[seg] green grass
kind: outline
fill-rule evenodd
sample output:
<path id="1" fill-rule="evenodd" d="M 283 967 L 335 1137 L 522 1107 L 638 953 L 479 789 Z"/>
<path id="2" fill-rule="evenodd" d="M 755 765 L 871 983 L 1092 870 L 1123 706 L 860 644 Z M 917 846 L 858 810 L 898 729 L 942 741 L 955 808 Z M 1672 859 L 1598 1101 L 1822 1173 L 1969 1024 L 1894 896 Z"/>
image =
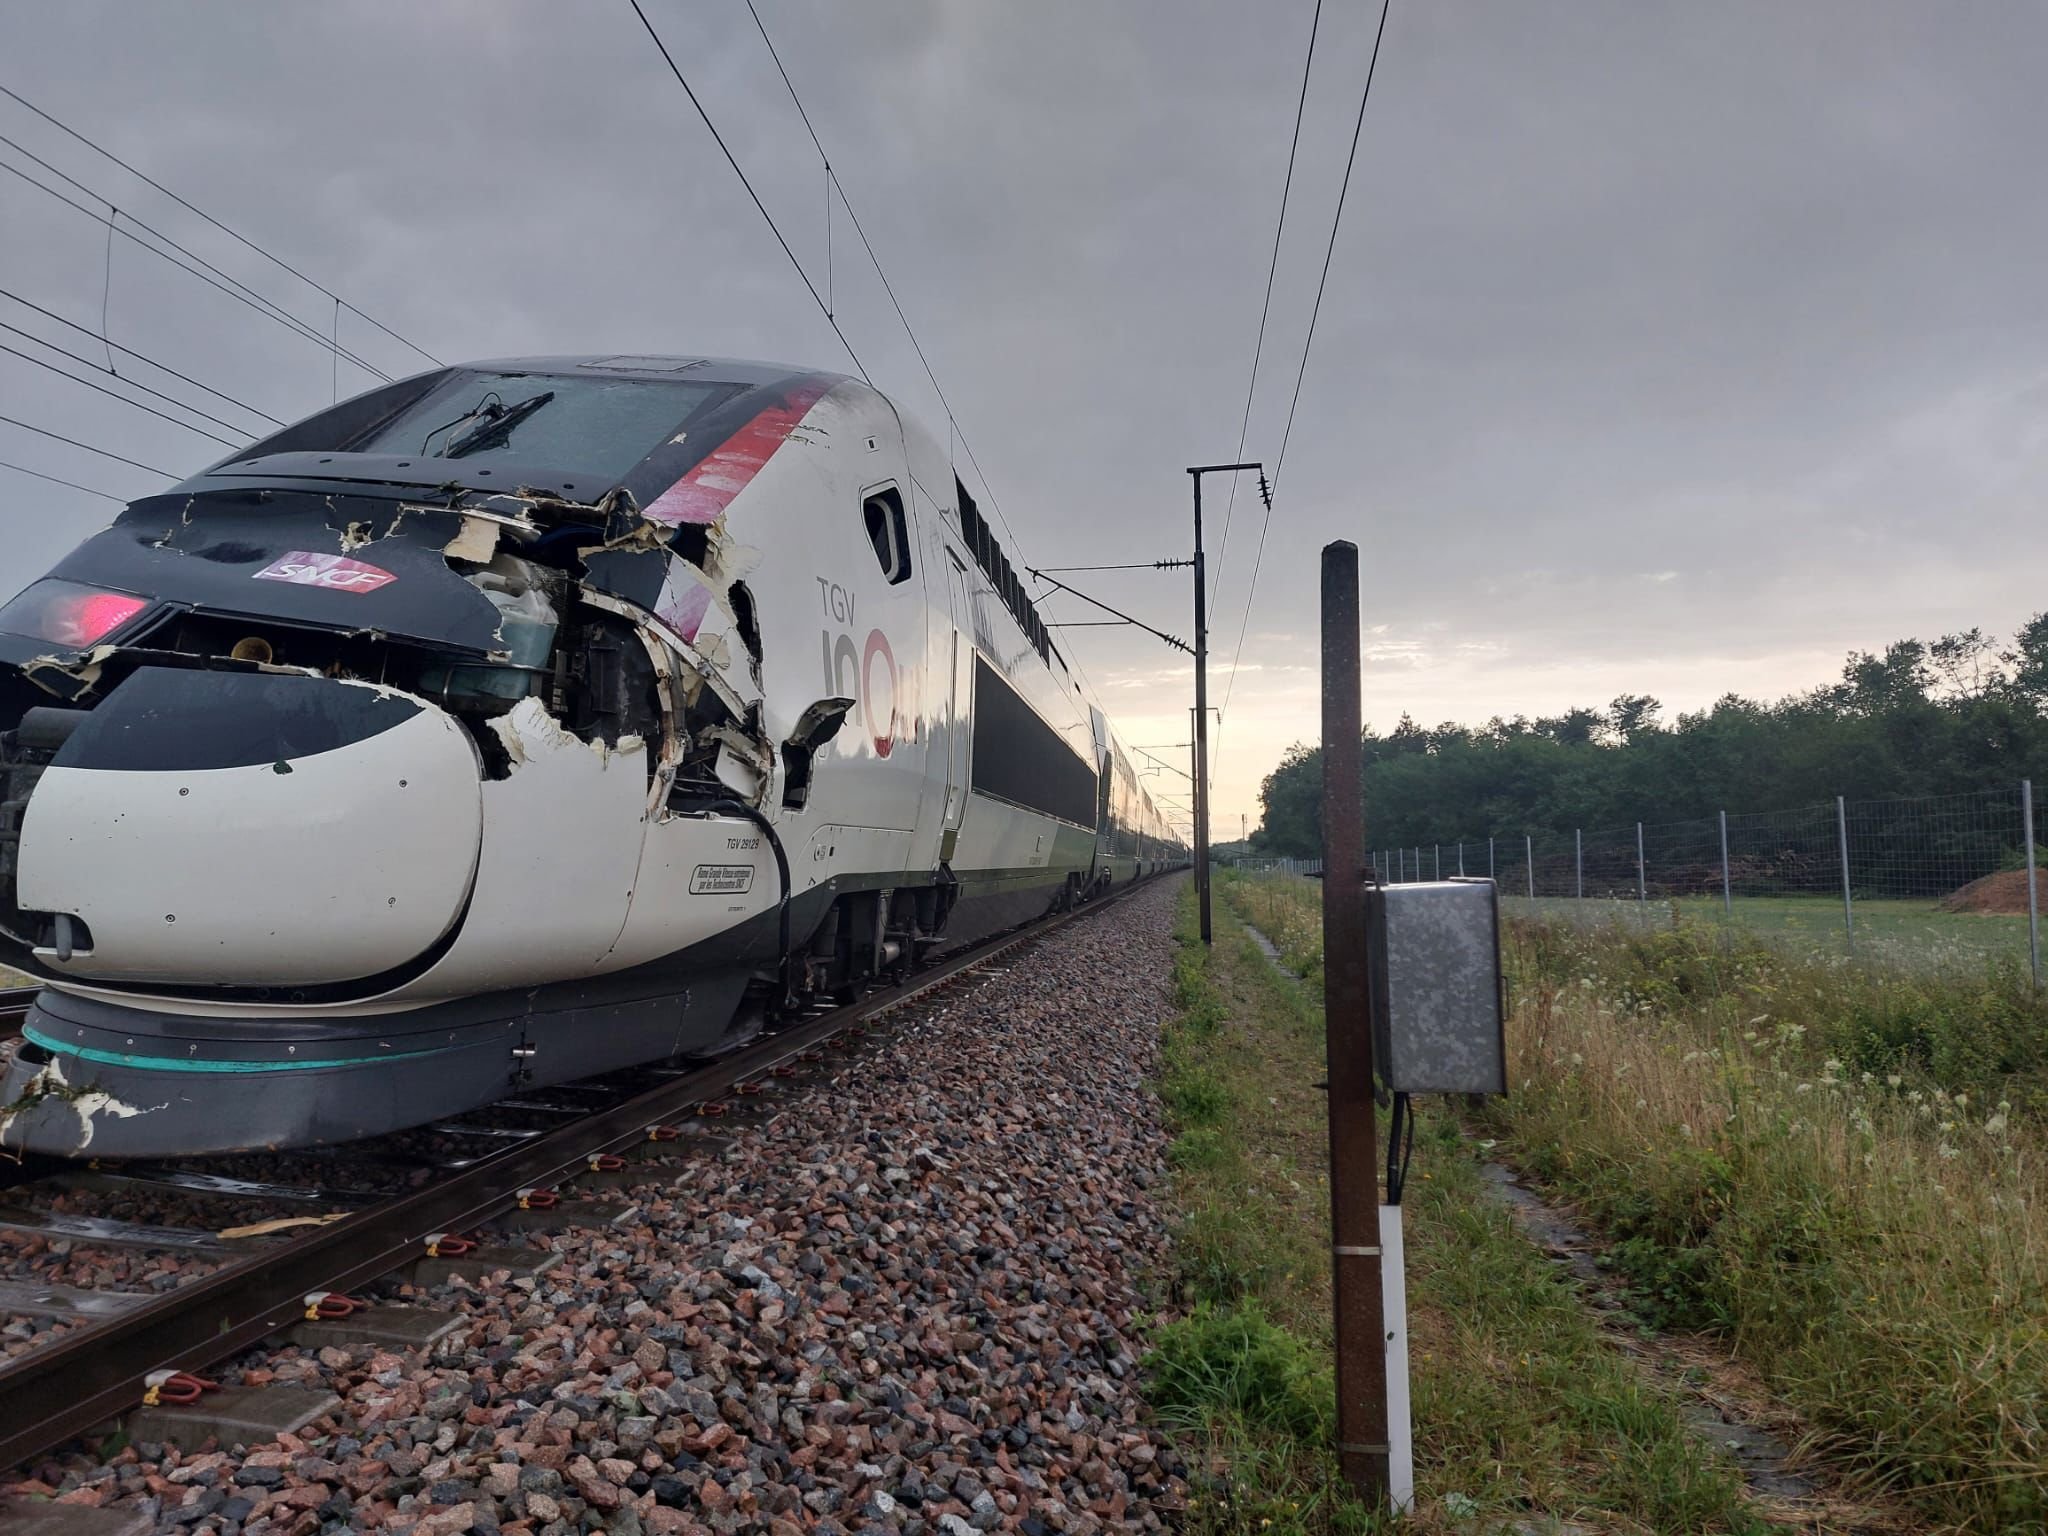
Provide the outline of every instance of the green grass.
<path id="1" fill-rule="evenodd" d="M 1511 1092 L 1484 1111 L 1507 1157 L 1578 1206 L 1613 1242 L 1608 1254 L 1649 1322 L 1713 1332 L 1783 1401 L 1802 1415 L 1835 1468 L 1898 1496 L 1935 1530 L 2048 1533 L 2048 1327 L 2048 1008 L 2010 956 L 1929 972 L 1827 962 L 1697 921 L 1646 927 L 1519 921 L 1508 924 Z M 1287 897 L 1307 909 L 1313 889 Z"/>
<path id="2" fill-rule="evenodd" d="M 1756 1021 L 1797 1026 L 1791 1052 L 1817 1070 L 1830 1059 L 1851 1079 L 1901 1077 L 1924 1091 L 1965 1092 L 1987 1102 L 2011 1101 L 2023 1117 L 2048 1116 L 2048 997 L 2034 990 L 2026 966 L 2016 957 L 1975 957 L 1938 968 L 1892 968 L 1819 958 L 1757 937 L 1747 929 L 1687 920 L 1641 925 L 1511 920 L 1513 978 L 1530 987 L 1581 986 L 1615 1009 L 1658 1016 L 1677 1013 L 1716 1034 L 1747 1029 Z M 1946 915 L 1952 922 L 2003 921 Z"/>
<path id="3" fill-rule="evenodd" d="M 1232 883 L 1216 916 L 1214 951 L 1201 951 L 1184 904 L 1174 988 L 1181 1015 L 1166 1031 L 1159 1088 L 1175 1133 L 1176 1293 L 1185 1315 L 1155 1332 L 1149 1400 L 1218 1474 L 1185 1518 L 1188 1532 L 1304 1533 L 1392 1528 L 1344 1496 L 1333 1460 L 1327 1160 L 1322 1014 L 1310 988 L 1264 959 L 1233 911 L 1247 890 Z M 1602 1335 L 1576 1294 L 1484 1191 L 1474 1156 L 1447 1115 L 1424 1119 L 1407 1208 L 1419 1508 L 1403 1529 L 1492 1533 L 1543 1515 L 1621 1530 L 1754 1533 L 1768 1529 L 1745 1504 L 1736 1473 L 1684 1429 L 1672 1400 Z"/>
<path id="4" fill-rule="evenodd" d="M 1676 918 L 1731 928 L 1781 946 L 1799 957 L 1845 958 L 1897 968 L 1931 970 L 1980 967 L 1984 961 L 2001 959 L 2024 964 L 2029 958 L 2029 925 L 2025 915 L 1948 912 L 1932 901 L 1858 898 L 1854 903 L 1854 941 L 1851 945 L 1840 894 L 1736 898 L 1727 912 L 1719 898 L 1708 896 L 1636 902 L 1543 897 L 1532 900 L 1504 890 L 1506 912 L 1593 921 L 1612 920 L 1634 926 L 1667 926 Z"/>

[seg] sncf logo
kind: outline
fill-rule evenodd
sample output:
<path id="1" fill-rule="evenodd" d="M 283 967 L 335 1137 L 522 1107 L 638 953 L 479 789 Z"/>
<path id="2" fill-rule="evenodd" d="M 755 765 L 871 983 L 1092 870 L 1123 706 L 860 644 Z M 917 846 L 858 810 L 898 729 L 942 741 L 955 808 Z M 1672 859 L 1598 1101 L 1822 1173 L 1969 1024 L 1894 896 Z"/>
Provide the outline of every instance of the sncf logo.
<path id="1" fill-rule="evenodd" d="M 295 551 L 284 555 L 254 575 L 254 579 L 277 581 L 354 593 L 363 593 L 374 590 L 396 579 L 392 573 L 373 565 L 337 555 Z"/>

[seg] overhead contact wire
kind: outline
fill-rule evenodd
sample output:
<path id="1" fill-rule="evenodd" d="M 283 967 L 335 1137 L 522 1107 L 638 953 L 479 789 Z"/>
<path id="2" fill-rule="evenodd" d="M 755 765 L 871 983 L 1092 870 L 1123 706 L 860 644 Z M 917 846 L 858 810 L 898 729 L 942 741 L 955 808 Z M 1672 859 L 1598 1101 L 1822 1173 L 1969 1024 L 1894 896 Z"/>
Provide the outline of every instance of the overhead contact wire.
<path id="1" fill-rule="evenodd" d="M 232 287 L 243 301 L 301 331 L 324 346 L 331 346 L 355 365 L 386 380 L 390 378 L 353 351 L 339 348 L 338 339 L 331 344 L 310 324 L 162 231 L 118 207 L 111 199 L 5 135 L 0 135 L 0 142 L 48 173 L 57 177 L 93 201 L 106 204 L 108 212 L 104 219 L 109 229 L 108 243 L 110 253 L 112 234 L 117 231 L 148 249 L 156 249 L 118 227 L 124 219 Z M 76 208 L 81 206 L 27 175 L 16 167 L 7 167 L 38 188 Z M 111 259 L 109 255 L 107 288 L 110 293 Z M 81 208 L 90 217 L 101 218 L 94 210 Z"/>
<path id="2" fill-rule="evenodd" d="M 0 460 L 0 468 L 72 489 L 123 505 L 129 499 L 9 461 Z"/>
<path id="3" fill-rule="evenodd" d="M 1369 63 L 1318 286 L 1272 480 L 1273 497 L 1277 498 L 1282 472 L 1309 359 L 1352 176 L 1366 108 L 1369 101 L 1391 2 L 1384 0 Z M 1217 757 L 1220 761 L 1222 720 L 1226 720 L 1262 564 L 1263 549 L 1271 518 L 1271 500 L 1266 503 L 1251 579 L 1220 716 Z"/>
<path id="4" fill-rule="evenodd" d="M 653 26 L 638 0 L 627 0 L 633 11 L 727 160 L 796 272 L 864 380 L 872 386 L 873 381 L 825 300 L 800 262 L 712 119 Z"/>
<path id="5" fill-rule="evenodd" d="M 171 479 L 182 478 L 172 472 L 127 457 L 6 415 L 0 415 L 0 422 L 70 445 L 109 459 L 129 465 Z"/>
<path id="6" fill-rule="evenodd" d="M 205 393 L 280 427 L 286 424 L 283 420 L 166 365 L 149 356 L 123 344 L 107 342 L 111 349 L 192 386 Z M 91 328 L 66 318 L 1 286 L 0 295 L 54 322 L 93 339 L 102 339 Z M 6 329 L 22 335 L 31 334 L 8 325 Z M 46 347 L 53 345 L 38 338 L 33 338 Z M 135 383 L 132 379 L 122 376 L 124 382 Z"/>
<path id="7" fill-rule="evenodd" d="M 117 401 L 231 449 L 243 446 L 241 442 L 223 437 L 122 394 L 95 381 L 78 377 L 54 364 L 1 342 L 0 353 L 8 354 L 107 396 Z"/>
<path id="8" fill-rule="evenodd" d="M 117 234 L 274 321 L 327 350 L 333 347 L 328 338 L 225 273 L 214 276 L 220 270 L 153 228 L 126 214 L 124 218 L 196 264 L 189 266 L 165 250 L 141 238 L 110 217 L 35 179 L 19 167 L 0 161 L 0 168 L 98 223 L 105 224 Z M 345 348 L 341 355 L 360 369 L 387 383 L 392 377 Z M 0 136 L 0 143 L 12 143 Z M 64 172 L 52 171 L 63 178 Z"/>
<path id="9" fill-rule="evenodd" d="M 758 31 L 814 145 L 826 167 L 831 182 L 909 340 L 991 505 L 1021 560 L 1024 554 L 1021 544 L 1000 506 L 986 475 L 982 469 L 907 315 L 852 205 L 792 81 L 752 1 L 747 4 Z"/>
<path id="10" fill-rule="evenodd" d="M 443 360 L 345 300 L 285 260 L 198 207 L 177 193 L 11 89 L 0 84 L 0 93 L 102 157 L 116 165 L 215 228 L 348 310 L 373 328 L 439 366 Z"/>
<path id="11" fill-rule="evenodd" d="M 1235 461 L 1242 462 L 1270 310 L 1290 198 L 1292 177 L 1296 162 L 1308 88 L 1319 27 L 1322 0 L 1317 0 L 1313 15 L 1283 187 L 1250 376 Z M 1215 575 L 1211 582 L 1210 600 L 1212 605 L 1221 587 L 1222 571 L 1228 548 L 1240 472 L 1232 471 L 1224 528 L 1218 551 Z"/>
<path id="12" fill-rule="evenodd" d="M 94 362 L 90 359 L 36 336 L 31 332 L 5 322 L 0 322 L 0 329 L 29 341 L 80 365 L 108 375 L 127 387 L 141 391 L 233 432 L 245 432 L 244 428 L 200 409 L 175 396 L 154 389 L 150 386 Z M 241 446 L 239 441 L 228 446 Z"/>

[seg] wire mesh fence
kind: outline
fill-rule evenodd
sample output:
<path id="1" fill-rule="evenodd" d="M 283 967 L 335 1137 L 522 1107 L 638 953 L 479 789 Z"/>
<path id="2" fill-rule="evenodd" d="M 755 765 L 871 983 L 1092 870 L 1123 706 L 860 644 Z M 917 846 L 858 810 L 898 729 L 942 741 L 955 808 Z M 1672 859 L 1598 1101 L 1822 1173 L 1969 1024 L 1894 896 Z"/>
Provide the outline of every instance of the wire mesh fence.
<path id="1" fill-rule="evenodd" d="M 1285 874 L 1301 876 L 1320 876 L 1322 865 L 1321 859 L 1301 859 L 1285 857 L 1268 857 L 1238 856 L 1231 860 L 1232 868 L 1251 873 Z"/>
<path id="2" fill-rule="evenodd" d="M 1953 795 L 1835 802 L 1791 809 L 1558 832 L 1496 833 L 1483 838 L 1375 850 L 1370 859 L 1377 879 L 1387 883 L 1460 877 L 1492 877 L 1512 906 L 1583 921 L 1666 923 L 1682 916 L 1744 924 L 1788 943 L 1895 963 L 1922 964 L 2003 954 L 2031 967 L 2036 986 L 2041 982 L 2040 917 L 2048 899 L 2048 851 L 2037 848 L 2032 786 L 2023 782 L 2007 788 Z"/>

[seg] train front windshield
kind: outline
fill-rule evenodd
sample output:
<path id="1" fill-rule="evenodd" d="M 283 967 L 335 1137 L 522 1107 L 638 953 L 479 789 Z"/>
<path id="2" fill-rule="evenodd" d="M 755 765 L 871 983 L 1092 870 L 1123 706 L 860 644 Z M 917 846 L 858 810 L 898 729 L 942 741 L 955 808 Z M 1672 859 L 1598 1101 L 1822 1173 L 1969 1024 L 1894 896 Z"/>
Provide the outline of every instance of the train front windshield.
<path id="1" fill-rule="evenodd" d="M 359 453 L 458 459 L 488 465 L 495 461 L 540 464 L 617 481 L 705 406 L 730 391 L 730 386 L 704 382 L 460 371 L 393 416 L 340 447 Z"/>

